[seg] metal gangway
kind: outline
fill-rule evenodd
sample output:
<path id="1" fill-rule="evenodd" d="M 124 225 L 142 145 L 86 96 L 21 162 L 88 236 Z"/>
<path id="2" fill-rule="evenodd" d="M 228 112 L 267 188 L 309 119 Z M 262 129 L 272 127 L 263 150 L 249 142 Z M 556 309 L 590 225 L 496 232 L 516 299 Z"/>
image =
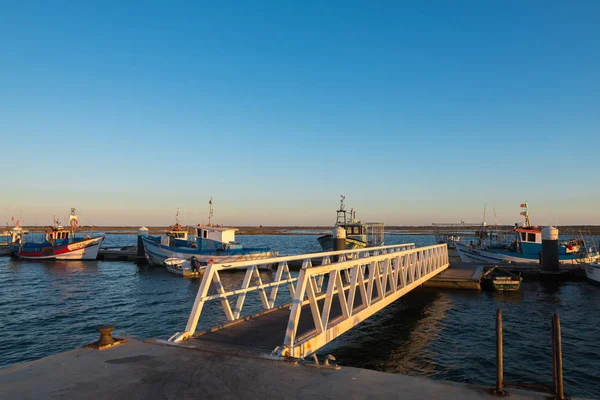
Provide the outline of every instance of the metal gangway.
<path id="1" fill-rule="evenodd" d="M 304 358 L 311 354 L 442 271 L 449 267 L 447 246 L 443 244 L 416 248 L 413 243 L 360 249 L 298 255 L 207 266 L 184 332 L 174 334 L 168 341 L 172 345 L 250 356 L 260 356 Z M 215 301 L 220 302 L 228 322 L 208 330 L 195 332 L 205 304 Z M 250 292 L 258 292 L 263 310 L 253 315 L 244 315 L 243 311 L 246 298 Z M 228 289 L 223 286 L 222 274 L 233 270 L 246 270 L 241 285 Z M 296 277 L 290 271 L 289 264 L 302 261 L 302 267 Z M 277 266 L 274 275 L 270 273 L 271 280 L 266 278 L 263 268 Z M 285 295 L 289 301 L 277 298 Z M 287 286 L 287 290 L 279 289 Z"/>

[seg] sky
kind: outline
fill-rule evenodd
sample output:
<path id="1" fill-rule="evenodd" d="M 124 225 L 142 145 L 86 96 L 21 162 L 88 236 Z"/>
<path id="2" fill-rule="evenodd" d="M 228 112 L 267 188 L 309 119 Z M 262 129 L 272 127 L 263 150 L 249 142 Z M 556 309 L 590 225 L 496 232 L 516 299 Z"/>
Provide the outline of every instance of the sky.
<path id="1" fill-rule="evenodd" d="M 216 222 L 231 225 L 333 225 L 341 193 L 360 219 L 394 225 L 430 225 L 435 222 L 480 222 L 487 203 L 487 220 L 510 224 L 521 220 L 519 204 L 528 200 L 534 224 L 600 224 L 600 2 L 594 1 L 304 1 L 220 2 L 136 1 L 0 1 L 0 161 L 0 224 L 22 214 L 26 224 L 51 224 L 53 214 L 64 218 L 74 204 L 84 221 L 100 225 L 165 225 L 173 222 L 178 207 L 182 223 L 207 222 L 209 198 L 213 198 Z"/>

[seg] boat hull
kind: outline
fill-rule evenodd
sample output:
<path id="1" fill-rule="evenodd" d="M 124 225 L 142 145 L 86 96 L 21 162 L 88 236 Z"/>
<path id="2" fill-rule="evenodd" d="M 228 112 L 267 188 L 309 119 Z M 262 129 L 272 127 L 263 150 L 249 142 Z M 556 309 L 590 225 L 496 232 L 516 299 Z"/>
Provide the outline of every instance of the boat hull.
<path id="1" fill-rule="evenodd" d="M 596 263 L 589 264 L 584 266 L 586 277 L 590 282 L 596 285 L 600 286 L 600 263 L 596 262 Z"/>
<path id="2" fill-rule="evenodd" d="M 188 260 L 193 256 L 202 264 L 206 264 L 211 260 L 217 264 L 256 260 L 273 257 L 276 255 L 273 251 L 262 249 L 245 249 L 240 251 L 222 252 L 214 252 L 204 253 L 195 249 L 189 248 L 179 248 L 166 246 L 147 238 L 143 237 L 145 255 L 148 261 L 151 265 L 160 266 L 164 266 L 164 261 L 170 258 L 176 258 Z"/>
<path id="3" fill-rule="evenodd" d="M 203 277 L 205 270 L 205 266 L 201 266 L 198 271 L 192 271 L 189 260 L 179 259 L 167 259 L 163 262 L 168 271 L 174 274 L 184 277 L 194 278 Z"/>
<path id="4" fill-rule="evenodd" d="M 455 243 L 457 251 L 462 261 L 467 262 L 507 263 L 516 263 L 539 264 L 539 257 L 533 257 L 514 252 L 504 251 L 483 250 L 468 246 L 459 243 Z M 559 264 L 579 264 L 588 262 L 592 262 L 598 259 L 598 255 L 583 257 L 578 257 L 573 254 L 559 256 Z"/>
<path id="5" fill-rule="evenodd" d="M 5 255 L 10 255 L 11 253 L 11 246 L 9 245 L 4 245 L 0 246 L 0 256 Z"/>
<path id="6" fill-rule="evenodd" d="M 521 280 L 517 280 L 498 278 L 494 278 L 490 279 L 484 279 L 483 284 L 484 288 L 489 291 L 519 291 L 521 282 Z"/>
<path id="7" fill-rule="evenodd" d="M 94 260 L 96 259 L 101 245 L 105 237 L 101 235 L 101 237 L 86 239 L 73 243 L 52 247 L 46 247 L 38 251 L 27 251 L 25 247 L 16 252 L 16 256 L 23 259 L 36 260 Z"/>
<path id="8" fill-rule="evenodd" d="M 326 252 L 334 250 L 334 243 L 333 236 L 330 234 L 318 237 L 318 241 L 321 246 L 322 250 Z M 351 250 L 355 249 L 364 248 L 368 245 L 366 242 L 349 237 L 346 238 L 346 250 Z"/>

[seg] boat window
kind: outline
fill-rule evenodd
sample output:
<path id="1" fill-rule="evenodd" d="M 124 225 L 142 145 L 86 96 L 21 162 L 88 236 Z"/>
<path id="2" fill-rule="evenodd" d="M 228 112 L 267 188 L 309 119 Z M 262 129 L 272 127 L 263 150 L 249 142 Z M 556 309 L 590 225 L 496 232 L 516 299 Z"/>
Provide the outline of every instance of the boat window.
<path id="1" fill-rule="evenodd" d="M 207 232 L 208 234 L 207 230 L 203 230 L 202 232 L 202 236 L 203 238 L 207 238 Z"/>
<path id="2" fill-rule="evenodd" d="M 528 233 L 528 241 L 531 242 L 535 242 L 536 240 L 536 234 L 534 233 Z"/>
<path id="3" fill-rule="evenodd" d="M 522 241 L 526 241 L 526 232 L 521 232 L 521 239 Z"/>

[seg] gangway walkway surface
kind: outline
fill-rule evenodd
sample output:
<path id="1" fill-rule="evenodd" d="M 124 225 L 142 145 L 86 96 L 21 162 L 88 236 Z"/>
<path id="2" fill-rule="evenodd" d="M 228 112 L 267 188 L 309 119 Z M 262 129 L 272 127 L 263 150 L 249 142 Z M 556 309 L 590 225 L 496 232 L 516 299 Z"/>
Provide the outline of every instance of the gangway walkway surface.
<path id="1" fill-rule="evenodd" d="M 214 264 L 207 267 L 198 291 L 185 331 L 174 334 L 168 341 L 171 345 L 252 357 L 279 357 L 299 359 L 309 356 L 331 341 L 447 268 L 449 264 L 446 244 L 416 248 L 413 243 L 399 245 L 386 246 L 247 261 L 229 264 Z M 219 300 L 229 322 L 208 330 L 195 332 L 205 302 Z M 220 274 L 226 271 L 242 269 L 246 271 L 241 287 L 225 290 Z M 258 292 L 264 311 L 247 316 L 242 313 L 246 295 L 251 292 Z M 267 265 L 278 265 L 273 278 L 270 282 L 264 282 L 258 270 Z M 296 278 L 289 272 L 288 263 L 301 260 L 303 265 Z M 279 293 L 290 300 L 281 305 L 276 300 Z M 322 261 L 320 266 L 311 265 L 317 260 Z M 283 285 L 287 290 L 279 290 Z"/>

